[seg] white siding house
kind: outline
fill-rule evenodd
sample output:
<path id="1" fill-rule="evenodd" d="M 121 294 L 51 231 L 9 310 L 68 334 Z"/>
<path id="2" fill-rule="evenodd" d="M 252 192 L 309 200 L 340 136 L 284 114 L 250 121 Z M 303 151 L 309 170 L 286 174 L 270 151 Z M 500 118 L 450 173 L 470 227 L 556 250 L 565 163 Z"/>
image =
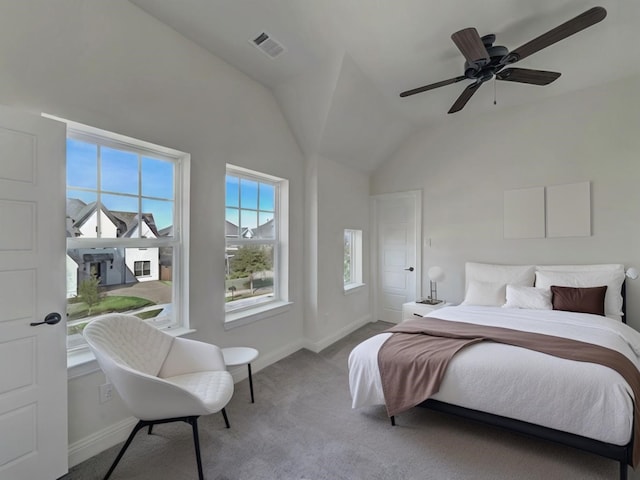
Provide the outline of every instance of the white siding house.
<path id="1" fill-rule="evenodd" d="M 92 248 L 72 249 L 68 251 L 67 270 L 67 287 L 68 297 L 77 295 L 77 287 L 80 282 L 95 275 L 103 286 L 110 286 L 156 280 L 160 280 L 160 257 L 158 248 L 139 248 Z M 87 204 L 77 199 L 72 199 L 68 203 L 67 213 L 68 221 L 67 235 L 85 238 L 98 238 L 98 227 L 102 238 L 117 238 L 121 237 L 144 238 L 158 238 L 158 234 L 152 214 L 143 214 L 141 223 L 136 213 L 111 211 L 103 206 L 98 210 L 95 203 Z"/>

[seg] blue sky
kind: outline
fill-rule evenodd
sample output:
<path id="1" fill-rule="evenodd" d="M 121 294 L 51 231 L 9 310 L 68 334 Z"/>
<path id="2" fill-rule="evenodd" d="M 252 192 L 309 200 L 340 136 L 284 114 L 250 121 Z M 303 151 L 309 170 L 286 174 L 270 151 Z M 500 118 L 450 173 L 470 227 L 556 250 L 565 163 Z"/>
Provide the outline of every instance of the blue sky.
<path id="1" fill-rule="evenodd" d="M 101 151 L 100 188 L 102 192 L 101 201 L 110 210 L 117 211 L 138 212 L 138 199 L 142 200 L 142 213 L 153 213 L 156 225 L 160 229 L 173 224 L 174 167 L 172 162 L 145 156 L 140 157 L 134 153 L 102 146 Z M 98 186 L 98 149 L 96 145 L 73 139 L 67 139 L 67 197 L 78 198 L 87 203 L 96 201 Z"/>
<path id="2" fill-rule="evenodd" d="M 238 226 L 241 219 L 242 227 L 256 228 L 258 224 L 262 224 L 269 220 L 273 219 L 275 207 L 275 186 L 231 175 L 226 175 L 226 220 Z"/>

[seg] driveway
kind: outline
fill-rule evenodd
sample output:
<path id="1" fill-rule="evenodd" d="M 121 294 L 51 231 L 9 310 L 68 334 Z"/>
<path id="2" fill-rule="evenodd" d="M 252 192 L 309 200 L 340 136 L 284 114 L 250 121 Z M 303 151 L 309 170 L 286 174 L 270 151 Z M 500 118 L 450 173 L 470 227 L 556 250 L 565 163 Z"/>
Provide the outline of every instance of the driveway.
<path id="1" fill-rule="evenodd" d="M 148 281 L 110 287 L 104 287 L 104 292 L 109 296 L 131 296 L 144 298 L 159 304 L 167 304 L 172 302 L 172 287 L 170 283 L 166 283 L 162 281 Z"/>

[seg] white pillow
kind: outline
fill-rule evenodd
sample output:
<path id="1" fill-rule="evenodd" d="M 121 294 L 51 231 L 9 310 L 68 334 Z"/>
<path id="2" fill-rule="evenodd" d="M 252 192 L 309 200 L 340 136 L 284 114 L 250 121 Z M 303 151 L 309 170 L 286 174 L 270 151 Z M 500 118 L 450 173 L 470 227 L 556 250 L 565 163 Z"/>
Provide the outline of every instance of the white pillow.
<path id="1" fill-rule="evenodd" d="M 535 278 L 535 266 L 531 265 L 506 265 L 490 264 L 467 262 L 465 265 L 465 271 L 466 287 L 468 288 L 470 281 L 476 281 L 502 284 L 504 287 L 508 284 L 514 285 L 533 286 Z"/>
<path id="2" fill-rule="evenodd" d="M 502 306 L 505 302 L 505 285 L 500 283 L 488 282 L 482 282 L 474 280 L 469 282 L 465 298 L 461 305 L 494 306 Z"/>
<path id="3" fill-rule="evenodd" d="M 502 306 L 506 308 L 539 309 L 552 310 L 551 293 L 550 289 L 546 289 L 526 286 L 510 285 L 506 285 L 506 303 Z"/>
<path id="4" fill-rule="evenodd" d="M 620 264 L 605 264 L 601 265 L 594 265 L 540 266 L 536 267 L 536 288 L 549 288 L 553 285 L 575 287 L 586 287 L 607 286 L 605 298 L 605 316 L 620 320 L 622 315 L 623 299 L 621 293 L 621 288 L 625 278 L 624 266 Z"/>

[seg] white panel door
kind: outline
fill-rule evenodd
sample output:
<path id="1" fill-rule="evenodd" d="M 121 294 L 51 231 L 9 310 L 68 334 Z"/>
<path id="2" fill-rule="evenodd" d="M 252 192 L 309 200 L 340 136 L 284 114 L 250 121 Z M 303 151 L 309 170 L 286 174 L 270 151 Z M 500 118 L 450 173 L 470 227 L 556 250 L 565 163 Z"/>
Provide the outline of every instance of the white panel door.
<path id="1" fill-rule="evenodd" d="M 66 128 L 62 123 L 0 107 L 0 366 L 0 480 L 51 480 L 64 475 L 68 469 L 67 409 L 65 259 L 65 158 Z M 50 313 L 59 313 L 61 320 L 54 324 L 30 325 L 42 321 Z"/>
<path id="2" fill-rule="evenodd" d="M 420 245 L 421 231 L 420 216 L 421 196 L 419 191 L 379 196 L 375 198 L 377 261 L 377 319 L 389 322 L 398 323 L 402 320 L 402 304 L 416 299 L 420 294 L 420 253 L 418 249 Z"/>

